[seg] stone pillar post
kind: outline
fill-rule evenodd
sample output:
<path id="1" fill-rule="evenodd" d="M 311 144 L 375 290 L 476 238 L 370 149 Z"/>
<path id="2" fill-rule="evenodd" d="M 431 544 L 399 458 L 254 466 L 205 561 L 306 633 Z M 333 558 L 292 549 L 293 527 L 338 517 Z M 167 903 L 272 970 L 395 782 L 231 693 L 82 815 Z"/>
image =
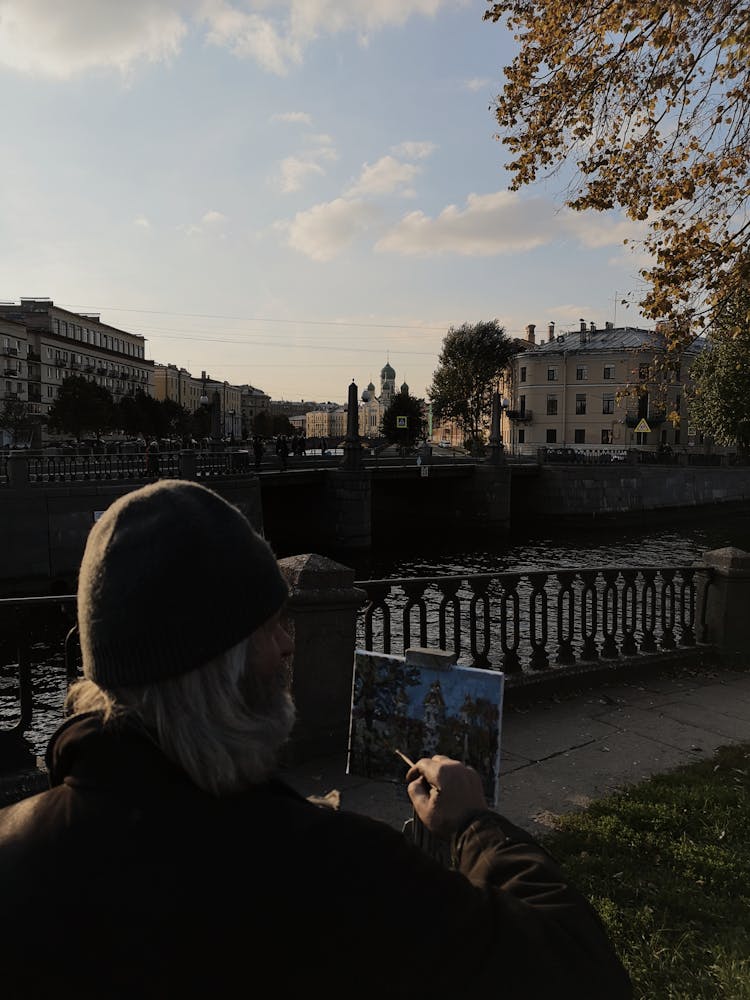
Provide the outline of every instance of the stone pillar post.
<path id="1" fill-rule="evenodd" d="M 181 450 L 179 456 L 179 462 L 180 478 L 186 480 L 197 481 L 197 459 L 195 450 Z"/>
<path id="2" fill-rule="evenodd" d="M 750 617 L 747 612 L 750 607 L 750 554 L 735 547 L 727 547 L 705 553 L 701 562 L 712 571 L 700 591 L 698 605 L 698 640 L 711 643 L 718 648 L 723 658 L 732 659 L 746 659 L 750 651 Z"/>
<path id="3" fill-rule="evenodd" d="M 279 560 L 279 566 L 290 587 L 290 596 L 285 610 L 286 623 L 296 644 L 292 664 L 292 692 L 297 710 L 297 719 L 290 743 L 285 752 L 285 763 L 292 766 L 322 756 L 340 756 L 343 763 L 347 756 L 357 611 L 366 601 L 366 591 L 354 587 L 354 570 L 317 554 L 303 554 Z"/>
<path id="4" fill-rule="evenodd" d="M 24 453 L 11 451 L 8 456 L 7 463 L 8 483 L 11 488 L 16 490 L 25 489 L 29 486 L 29 478 L 28 457 Z"/>

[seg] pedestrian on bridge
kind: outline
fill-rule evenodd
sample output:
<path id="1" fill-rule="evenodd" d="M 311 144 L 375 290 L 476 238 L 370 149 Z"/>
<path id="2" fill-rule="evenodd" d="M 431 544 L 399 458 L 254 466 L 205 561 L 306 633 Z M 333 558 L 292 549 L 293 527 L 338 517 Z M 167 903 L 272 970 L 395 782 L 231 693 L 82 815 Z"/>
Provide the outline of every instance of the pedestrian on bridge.
<path id="1" fill-rule="evenodd" d="M 50 789 L 0 810 L 0 929 L 3 999 L 222 1000 L 257 991 L 261 976 L 276 997 L 303 997 L 321 989 L 327 998 L 463 998 L 619 1000 L 632 997 L 629 981 L 594 910 L 540 844 L 487 806 L 477 772 L 441 755 L 419 760 L 406 773 L 413 810 L 427 829 L 452 847 L 451 870 L 390 825 L 306 798 L 287 785 L 278 759 L 296 718 L 289 686 L 293 642 L 286 625 L 288 587 L 270 548 L 237 508 L 200 483 L 163 479 L 119 497 L 92 527 L 81 563 L 77 599 L 83 677 L 68 690 L 65 720 L 47 749 Z"/>

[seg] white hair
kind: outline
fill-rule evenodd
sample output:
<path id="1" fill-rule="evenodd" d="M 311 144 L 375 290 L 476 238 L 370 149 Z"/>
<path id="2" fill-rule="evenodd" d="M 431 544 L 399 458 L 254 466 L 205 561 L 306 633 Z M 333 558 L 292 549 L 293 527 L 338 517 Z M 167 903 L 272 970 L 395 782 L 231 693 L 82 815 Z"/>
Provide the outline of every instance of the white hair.
<path id="1" fill-rule="evenodd" d="M 135 717 L 145 726 L 167 757 L 182 768 L 201 789 L 217 796 L 230 794 L 267 779 L 276 768 L 279 751 L 288 738 L 295 720 L 295 712 L 286 677 L 276 675 L 266 679 L 256 667 L 256 632 L 222 654 L 195 670 L 146 685 L 108 690 L 87 679 L 78 680 L 70 687 L 66 699 L 67 713 L 100 712 L 105 724 L 124 717 Z"/>

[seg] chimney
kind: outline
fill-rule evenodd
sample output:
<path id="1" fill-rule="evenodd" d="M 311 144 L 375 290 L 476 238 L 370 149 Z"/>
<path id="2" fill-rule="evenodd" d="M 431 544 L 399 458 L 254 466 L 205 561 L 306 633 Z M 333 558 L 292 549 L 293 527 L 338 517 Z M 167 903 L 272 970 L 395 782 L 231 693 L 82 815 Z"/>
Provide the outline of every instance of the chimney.
<path id="1" fill-rule="evenodd" d="M 533 346 L 535 343 L 535 324 L 529 324 L 526 326 L 527 342 Z"/>
<path id="2" fill-rule="evenodd" d="M 552 342 L 555 337 L 555 321 L 550 321 L 548 325 L 548 342 Z"/>
<path id="3" fill-rule="evenodd" d="M 585 333 L 587 328 L 586 322 L 582 317 L 579 321 L 580 327 L 580 331 L 583 335 Z"/>
<path id="4" fill-rule="evenodd" d="M 579 319 L 580 327 L 580 344 L 582 345 L 586 344 L 588 335 L 587 332 L 587 327 L 586 323 L 584 319 Z"/>
<path id="5" fill-rule="evenodd" d="M 594 321 L 591 321 L 590 324 L 589 329 L 591 334 L 595 334 L 596 332 L 596 325 Z"/>

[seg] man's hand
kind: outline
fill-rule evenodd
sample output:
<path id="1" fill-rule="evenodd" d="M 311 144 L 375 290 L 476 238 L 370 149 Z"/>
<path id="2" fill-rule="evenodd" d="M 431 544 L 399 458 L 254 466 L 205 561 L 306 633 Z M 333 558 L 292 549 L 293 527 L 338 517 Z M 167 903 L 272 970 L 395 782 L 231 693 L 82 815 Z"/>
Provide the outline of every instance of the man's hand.
<path id="1" fill-rule="evenodd" d="M 488 808 L 480 777 L 474 769 L 446 756 L 438 755 L 431 758 L 421 758 L 407 773 L 408 793 L 416 813 L 423 824 L 431 833 L 448 841 L 460 827 L 465 817 L 472 812 Z"/>

